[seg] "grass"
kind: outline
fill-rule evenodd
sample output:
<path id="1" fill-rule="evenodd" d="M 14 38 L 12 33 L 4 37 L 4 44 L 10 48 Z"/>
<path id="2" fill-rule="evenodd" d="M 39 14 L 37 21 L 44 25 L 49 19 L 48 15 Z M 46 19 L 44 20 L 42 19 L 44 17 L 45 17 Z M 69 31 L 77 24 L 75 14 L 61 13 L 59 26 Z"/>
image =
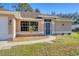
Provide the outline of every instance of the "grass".
<path id="1" fill-rule="evenodd" d="M 46 36 L 26 36 L 28 37 L 22 36 L 24 37 L 15 37 L 17 38 L 13 41 L 23 41 L 27 40 L 27 41 L 31 40 L 35 40 L 44 39 L 48 37 Z"/>
<path id="2" fill-rule="evenodd" d="M 71 35 L 58 35 L 56 40 L 52 43 L 51 44 L 49 43 L 40 43 L 36 44 L 26 45 L 16 46 L 10 49 L 2 50 L 0 50 L 0 55 L 3 56 L 78 56 L 79 54 L 79 33 L 74 33 Z"/>
<path id="3" fill-rule="evenodd" d="M 56 41 L 57 43 L 64 44 L 79 44 L 79 33 L 72 33 L 72 35 L 65 35 L 61 36 L 63 35 L 58 35 Z"/>

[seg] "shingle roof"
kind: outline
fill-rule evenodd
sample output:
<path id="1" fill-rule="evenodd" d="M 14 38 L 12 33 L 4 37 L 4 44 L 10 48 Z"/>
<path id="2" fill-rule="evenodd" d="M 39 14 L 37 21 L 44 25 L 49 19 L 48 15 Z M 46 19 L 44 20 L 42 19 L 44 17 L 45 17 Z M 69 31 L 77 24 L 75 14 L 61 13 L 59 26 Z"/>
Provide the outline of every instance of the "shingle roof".
<path id="1" fill-rule="evenodd" d="M 27 11 L 26 12 L 24 11 L 19 12 L 9 11 L 4 11 L 7 9 L 1 8 L 0 9 L 0 14 L 11 14 L 15 16 L 17 18 L 22 19 L 33 18 L 33 19 L 37 17 L 47 18 L 56 20 L 57 21 L 70 21 L 72 20 L 68 18 L 64 18 L 57 16 L 53 16 L 45 14 L 38 13 Z"/>
<path id="2" fill-rule="evenodd" d="M 0 11 L 8 11 L 10 10 L 3 8 L 5 7 L 0 7 Z"/>

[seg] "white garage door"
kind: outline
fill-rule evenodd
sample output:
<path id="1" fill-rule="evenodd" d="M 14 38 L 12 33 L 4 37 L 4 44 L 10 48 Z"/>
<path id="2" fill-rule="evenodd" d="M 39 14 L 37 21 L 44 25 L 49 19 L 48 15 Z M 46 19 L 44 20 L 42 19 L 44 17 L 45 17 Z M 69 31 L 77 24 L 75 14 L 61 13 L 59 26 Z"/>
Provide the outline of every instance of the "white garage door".
<path id="1" fill-rule="evenodd" d="M 8 17 L 6 17 L 0 16 L 0 40 L 4 40 L 8 38 Z"/>

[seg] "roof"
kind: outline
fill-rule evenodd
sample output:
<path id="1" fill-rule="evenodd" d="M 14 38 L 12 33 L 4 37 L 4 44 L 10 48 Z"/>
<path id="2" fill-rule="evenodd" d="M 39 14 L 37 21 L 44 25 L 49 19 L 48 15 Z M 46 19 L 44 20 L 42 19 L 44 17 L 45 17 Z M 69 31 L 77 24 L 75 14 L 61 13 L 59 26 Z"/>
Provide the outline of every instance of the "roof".
<path id="1" fill-rule="evenodd" d="M 3 9 L 0 10 L 0 15 L 3 14 L 13 15 L 15 18 L 20 19 L 31 19 L 29 20 L 36 19 L 34 20 L 38 19 L 35 17 L 41 17 L 45 19 L 46 18 L 47 19 L 51 19 L 55 21 L 72 21 L 72 19 L 68 18 L 64 18 L 57 16 L 52 16 L 50 15 L 37 13 L 28 11 L 24 12 L 24 11 L 19 12 L 11 11 L 4 11 L 6 10 L 2 11 Z M 43 19 L 39 19 L 37 20 L 41 20 Z"/>
<path id="2" fill-rule="evenodd" d="M 0 11 L 8 11 L 10 10 L 3 8 L 5 7 L 0 7 Z"/>

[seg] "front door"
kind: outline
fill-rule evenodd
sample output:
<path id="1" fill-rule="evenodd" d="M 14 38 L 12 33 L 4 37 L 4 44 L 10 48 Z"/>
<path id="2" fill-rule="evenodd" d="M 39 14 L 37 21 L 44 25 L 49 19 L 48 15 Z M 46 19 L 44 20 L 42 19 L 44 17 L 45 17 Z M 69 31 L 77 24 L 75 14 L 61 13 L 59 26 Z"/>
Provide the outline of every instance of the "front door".
<path id="1" fill-rule="evenodd" d="M 45 35 L 50 35 L 50 23 L 45 23 Z"/>

